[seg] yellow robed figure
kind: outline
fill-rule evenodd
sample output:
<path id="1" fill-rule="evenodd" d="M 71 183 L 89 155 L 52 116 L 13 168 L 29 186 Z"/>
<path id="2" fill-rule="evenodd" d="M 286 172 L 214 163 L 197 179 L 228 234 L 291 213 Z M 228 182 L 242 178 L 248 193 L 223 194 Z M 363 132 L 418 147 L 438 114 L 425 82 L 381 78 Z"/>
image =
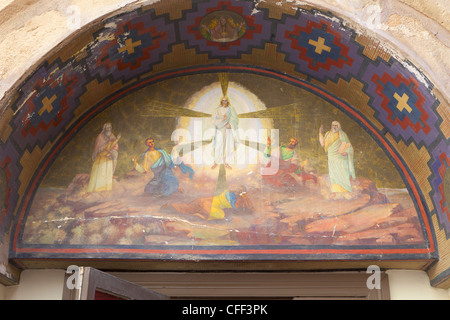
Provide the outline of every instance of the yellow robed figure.
<path id="1" fill-rule="evenodd" d="M 108 123 L 104 125 L 102 132 L 98 136 L 95 143 L 94 151 L 92 157 L 94 161 L 91 171 L 87 192 L 91 192 L 108 191 L 112 190 L 113 179 L 113 175 L 116 167 L 118 154 L 118 143 L 120 136 L 117 139 L 112 132 L 112 125 Z"/>

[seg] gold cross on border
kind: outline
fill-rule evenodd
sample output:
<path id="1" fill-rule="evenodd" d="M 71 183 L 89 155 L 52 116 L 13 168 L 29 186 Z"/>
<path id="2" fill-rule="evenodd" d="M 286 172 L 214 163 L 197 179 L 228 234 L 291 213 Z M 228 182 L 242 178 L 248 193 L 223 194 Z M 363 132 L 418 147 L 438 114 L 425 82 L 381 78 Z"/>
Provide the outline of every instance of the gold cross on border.
<path id="1" fill-rule="evenodd" d="M 329 52 L 331 51 L 331 47 L 325 45 L 325 39 L 321 37 L 319 37 L 317 41 L 310 39 L 308 43 L 313 46 L 315 46 L 315 52 L 319 54 L 322 54 L 322 51 L 326 51 Z"/>
<path id="2" fill-rule="evenodd" d="M 127 51 L 127 54 L 131 54 L 134 53 L 136 47 L 142 44 L 141 40 L 139 40 L 135 42 L 130 38 L 128 38 L 127 40 L 126 38 L 125 44 L 124 46 L 119 48 L 118 51 L 120 53 Z"/>
<path id="3" fill-rule="evenodd" d="M 38 114 L 41 116 L 46 110 L 49 114 L 53 109 L 52 103 L 56 100 L 57 96 L 55 95 L 53 95 L 50 99 L 47 97 L 45 97 L 42 101 L 43 106 L 41 108 L 38 112 Z"/>
<path id="4" fill-rule="evenodd" d="M 412 111 L 411 107 L 407 104 L 407 102 L 409 99 L 408 95 L 405 93 L 404 93 L 401 98 L 397 93 L 394 93 L 394 97 L 398 102 L 396 107 L 401 111 L 403 111 L 405 108 L 410 114 Z"/>

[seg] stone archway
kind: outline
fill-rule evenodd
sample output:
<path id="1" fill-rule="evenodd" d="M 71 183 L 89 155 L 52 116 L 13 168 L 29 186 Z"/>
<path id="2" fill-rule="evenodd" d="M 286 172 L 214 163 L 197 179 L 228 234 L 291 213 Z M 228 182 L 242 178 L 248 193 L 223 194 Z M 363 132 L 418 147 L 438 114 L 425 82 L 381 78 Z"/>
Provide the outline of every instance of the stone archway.
<path id="1" fill-rule="evenodd" d="M 282 73 L 325 91 L 331 99 L 335 95 L 355 108 L 362 121 L 370 123 L 374 129 L 374 134 L 383 136 L 405 165 L 405 172 L 409 174 L 420 211 L 427 217 L 428 228 L 440 234 L 445 233 L 445 215 L 446 205 L 444 194 L 439 191 L 447 168 L 444 118 L 448 111 L 448 105 L 424 74 L 409 63 L 395 57 L 389 49 L 379 47 L 379 41 L 369 35 L 361 35 L 344 21 L 331 14 L 308 8 L 291 9 L 286 5 L 259 4 L 260 13 L 254 13 L 252 3 L 234 1 L 199 3 L 180 3 L 172 9 L 153 4 L 134 10 L 128 8 L 119 15 L 97 22 L 45 58 L 18 87 L 18 95 L 8 95 L 4 116 L 2 167 L 8 178 L 8 195 L 3 213 L 3 231 L 13 226 L 12 238 L 18 240 L 20 226 L 34 187 L 38 175 L 51 155 L 57 152 L 56 145 L 67 143 L 60 135 L 69 128 L 76 131 L 83 117 L 109 105 L 113 93 L 132 88 L 144 82 L 194 66 L 197 73 L 202 73 L 207 66 L 221 64 L 226 68 L 253 66 Z M 197 20 L 203 15 L 218 9 L 239 12 L 247 23 L 248 31 L 244 36 L 227 44 L 210 43 L 199 34 Z M 437 285 L 445 284 L 447 280 L 445 267 L 433 268 Z M 445 255 L 445 241 L 440 240 Z"/>

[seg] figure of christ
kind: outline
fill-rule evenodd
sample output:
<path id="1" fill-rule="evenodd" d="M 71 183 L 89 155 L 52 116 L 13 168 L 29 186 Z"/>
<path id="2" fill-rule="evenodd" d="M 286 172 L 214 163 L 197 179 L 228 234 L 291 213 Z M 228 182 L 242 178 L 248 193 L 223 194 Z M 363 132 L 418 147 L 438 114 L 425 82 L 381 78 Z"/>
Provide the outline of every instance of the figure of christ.
<path id="1" fill-rule="evenodd" d="M 215 133 L 213 145 L 214 151 L 214 165 L 210 168 L 215 169 L 220 164 L 224 164 L 227 169 L 231 169 L 229 163 L 233 162 L 234 152 L 239 139 L 237 130 L 239 120 L 235 109 L 231 106 L 227 97 L 223 97 L 219 106 L 214 113 L 213 118 L 215 129 Z"/>

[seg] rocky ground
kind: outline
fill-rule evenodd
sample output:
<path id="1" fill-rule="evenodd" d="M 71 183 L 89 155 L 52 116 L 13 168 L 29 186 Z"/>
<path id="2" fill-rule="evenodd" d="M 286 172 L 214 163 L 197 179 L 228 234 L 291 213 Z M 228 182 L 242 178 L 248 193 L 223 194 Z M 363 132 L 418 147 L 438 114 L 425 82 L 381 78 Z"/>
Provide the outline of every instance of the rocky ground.
<path id="1" fill-rule="evenodd" d="M 33 202 L 24 232 L 23 242 L 33 244 L 138 245 L 203 245 L 210 246 L 267 245 L 380 245 L 419 244 L 424 241 L 416 211 L 406 190 L 377 189 L 372 181 L 360 177 L 353 181 L 354 195 L 352 199 L 329 199 L 327 176 L 318 176 L 318 182 L 306 181 L 304 186 L 298 177 L 299 186 L 297 190 L 289 192 L 261 185 L 261 180 L 254 174 L 247 174 L 245 178 L 248 195 L 256 208 L 251 212 L 225 208 L 226 219 L 208 221 L 197 215 L 168 212 L 160 208 L 169 203 L 186 203 L 200 197 L 212 197 L 212 188 L 205 188 L 209 178 L 199 172 L 193 181 L 177 172 L 183 190 L 165 199 L 144 195 L 142 190 L 151 177 L 133 172 L 115 182 L 113 191 L 88 194 L 84 192 L 89 179 L 88 174 L 78 174 L 67 189 L 39 189 Z M 214 185 L 212 180 L 209 185 Z"/>

